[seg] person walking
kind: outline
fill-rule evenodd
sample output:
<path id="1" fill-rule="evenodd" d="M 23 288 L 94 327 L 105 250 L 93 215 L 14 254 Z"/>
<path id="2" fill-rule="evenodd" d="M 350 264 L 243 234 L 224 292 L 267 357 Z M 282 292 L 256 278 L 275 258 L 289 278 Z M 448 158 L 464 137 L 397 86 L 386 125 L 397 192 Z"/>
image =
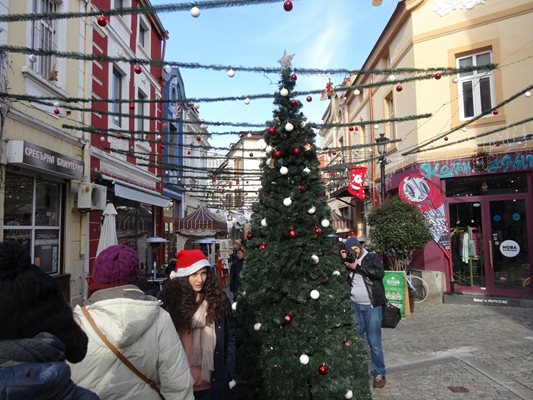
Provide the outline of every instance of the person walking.
<path id="1" fill-rule="evenodd" d="M 381 336 L 382 314 L 382 307 L 387 303 L 383 284 L 384 268 L 382 261 L 375 252 L 370 252 L 363 248 L 358 239 L 350 236 L 345 243 L 345 250 L 341 250 L 341 258 L 345 260 L 344 264 L 349 271 L 348 278 L 350 285 L 350 293 L 355 321 L 358 325 L 360 337 L 367 340 L 369 346 L 371 358 L 371 372 L 374 388 L 383 388 L 386 383 L 386 371 Z M 354 252 L 351 258 L 350 252 Z"/>
<path id="2" fill-rule="evenodd" d="M 165 309 L 170 313 L 177 331 L 185 349 L 194 381 L 194 399 L 199 400 L 224 400 L 229 399 L 231 386 L 236 364 L 235 325 L 228 298 L 218 286 L 216 272 L 204 255 L 200 250 L 182 250 L 176 254 L 176 269 L 171 275 L 171 280 L 165 287 L 162 298 Z"/>
<path id="3" fill-rule="evenodd" d="M 238 294 L 241 284 L 240 279 L 240 275 L 242 270 L 244 266 L 244 262 L 245 252 L 244 248 L 241 247 L 236 250 L 236 257 L 231 265 L 230 276 L 230 290 L 233 294 L 233 301 L 237 301 Z"/>
<path id="4" fill-rule="evenodd" d="M 37 400 L 98 400 L 98 396 L 87 389 L 75 385 L 71 378 L 71 371 L 65 360 L 76 364 L 86 356 L 88 339 L 86 335 L 74 319 L 72 311 L 55 279 L 31 263 L 30 255 L 24 246 L 15 241 L 5 241 L 0 243 L 0 331 L 0 398 L 8 400 L 28 399 Z"/>
<path id="5" fill-rule="evenodd" d="M 88 352 L 86 358 L 78 364 L 72 366 L 72 375 L 75 382 L 96 392 L 102 400 L 134 399 L 139 400 L 158 400 L 162 397 L 167 400 L 193 400 L 192 379 L 184 350 L 177 336 L 170 316 L 161 306 L 161 302 L 153 297 L 145 294 L 136 284 L 139 278 L 140 263 L 137 252 L 126 245 L 114 245 L 101 252 L 94 261 L 92 281 L 89 285 L 89 296 L 85 307 L 75 307 L 74 316 L 89 337 Z M 133 368 L 126 364 L 131 363 Z"/>

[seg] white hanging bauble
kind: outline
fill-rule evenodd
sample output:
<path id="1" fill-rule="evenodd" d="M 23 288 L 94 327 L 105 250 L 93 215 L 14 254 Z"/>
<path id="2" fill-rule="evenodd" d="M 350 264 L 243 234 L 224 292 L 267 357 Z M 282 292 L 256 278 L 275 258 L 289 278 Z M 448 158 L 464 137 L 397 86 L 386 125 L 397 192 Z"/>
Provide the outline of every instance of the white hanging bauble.
<path id="1" fill-rule="evenodd" d="M 283 204 L 288 207 L 289 206 L 292 204 L 292 199 L 289 197 L 288 197 L 283 200 Z"/>
<path id="2" fill-rule="evenodd" d="M 288 132 L 292 132 L 294 129 L 294 125 L 292 123 L 288 122 L 287 123 L 285 126 L 285 130 Z"/>
<path id="3" fill-rule="evenodd" d="M 359 93 L 361 93 L 359 89 L 355 89 L 354 91 L 354 95 L 357 96 L 361 94 Z"/>
<path id="4" fill-rule="evenodd" d="M 312 214 L 311 215 L 315 214 L 316 210 L 315 206 L 313 206 L 307 210 L 308 214 Z"/>
<path id="5" fill-rule="evenodd" d="M 58 108 L 60 105 L 59 100 L 58 102 L 57 100 L 53 102 L 53 106 L 56 108 Z"/>
<path id="6" fill-rule="evenodd" d="M 231 391 L 237 384 L 235 380 L 233 379 L 229 381 L 228 386 Z"/>
<path id="7" fill-rule="evenodd" d="M 266 218 L 263 218 L 261 221 L 261 226 L 266 227 L 268 226 Z"/>
<path id="8" fill-rule="evenodd" d="M 527 97 L 530 97 L 531 96 L 531 92 L 530 91 L 527 91 L 523 94 Z"/>
<path id="9" fill-rule="evenodd" d="M 279 171 L 281 175 L 287 175 L 288 173 L 288 168 L 284 166 L 282 166 Z"/>
<path id="10" fill-rule="evenodd" d="M 197 7 L 195 6 L 191 8 L 190 12 L 192 17 L 197 18 L 200 16 L 200 9 Z"/>
<path id="11" fill-rule="evenodd" d="M 267 145 L 265 149 L 266 154 L 267 153 L 271 153 L 273 149 L 273 147 L 269 145 Z"/>
<path id="12" fill-rule="evenodd" d="M 394 74 L 390 74 L 387 79 L 388 79 L 389 82 L 394 82 L 396 80 L 396 76 Z"/>
<path id="13" fill-rule="evenodd" d="M 261 323 L 258 323 L 254 324 L 254 329 L 255 331 L 259 331 L 261 329 L 262 325 Z"/>
<path id="14" fill-rule="evenodd" d="M 251 103 L 251 100 L 248 98 L 245 98 L 244 102 L 247 106 L 248 105 Z"/>
<path id="15" fill-rule="evenodd" d="M 305 354 L 302 354 L 299 358 L 299 362 L 303 365 L 307 365 L 309 362 L 309 356 Z"/>
<path id="16" fill-rule="evenodd" d="M 305 174 L 309 174 L 311 172 L 309 168 L 307 167 L 306 166 L 303 170 L 303 171 Z"/>
<path id="17" fill-rule="evenodd" d="M 310 292 L 310 297 L 315 300 L 317 300 L 320 296 L 320 295 L 319 291 L 315 289 Z"/>
<path id="18" fill-rule="evenodd" d="M 322 227 L 326 228 L 330 226 L 330 221 L 326 219 L 323 219 L 321 222 Z"/>
<path id="19" fill-rule="evenodd" d="M 311 257 L 312 260 L 314 264 L 318 264 L 319 262 L 319 257 L 317 255 L 313 254 Z"/>
<path id="20" fill-rule="evenodd" d="M 284 97 L 287 97 L 289 93 L 289 92 L 286 88 L 282 88 L 280 91 L 280 95 Z"/>
<path id="21" fill-rule="evenodd" d="M 231 78 L 235 76 L 235 72 L 234 70 L 230 68 L 227 72 L 228 77 L 230 77 Z"/>

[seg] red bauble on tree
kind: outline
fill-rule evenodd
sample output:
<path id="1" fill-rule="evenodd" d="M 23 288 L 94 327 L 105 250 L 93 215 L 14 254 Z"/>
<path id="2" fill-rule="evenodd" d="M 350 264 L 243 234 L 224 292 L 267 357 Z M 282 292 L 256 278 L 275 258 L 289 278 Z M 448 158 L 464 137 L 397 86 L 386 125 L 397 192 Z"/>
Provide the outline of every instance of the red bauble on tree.
<path id="1" fill-rule="evenodd" d="M 312 100 L 312 96 L 307 96 L 306 99 L 307 102 L 311 102 Z"/>
<path id="2" fill-rule="evenodd" d="M 268 127 L 268 131 L 269 135 L 273 136 L 274 135 L 276 134 L 276 129 L 274 127 L 270 127 L 269 129 Z"/>
<path id="3" fill-rule="evenodd" d="M 349 128 L 349 131 L 354 131 L 354 127 L 353 126 L 349 126 L 348 130 Z"/>
<path id="4" fill-rule="evenodd" d="M 278 159 L 282 157 L 282 152 L 278 150 L 276 150 L 275 152 L 274 150 L 273 156 Z"/>
<path id="5" fill-rule="evenodd" d="M 299 185 L 298 184 L 297 189 L 301 192 L 305 191 L 305 186 L 303 185 Z"/>
<path id="6" fill-rule="evenodd" d="M 262 251 L 263 251 L 267 248 L 267 244 L 264 242 L 262 242 L 259 246 L 259 250 Z"/>
<path id="7" fill-rule="evenodd" d="M 107 18 L 104 16 L 100 16 L 97 18 L 97 22 L 99 26 L 104 27 L 107 25 Z"/>
<path id="8" fill-rule="evenodd" d="M 288 12 L 292 10 L 293 9 L 293 5 L 292 1 L 288 0 L 286 0 L 283 5 L 284 10 Z"/>
<path id="9" fill-rule="evenodd" d="M 328 366 L 324 363 L 322 363 L 319 367 L 319 373 L 323 375 L 327 374 L 328 370 Z"/>
<path id="10" fill-rule="evenodd" d="M 295 238 L 297 235 L 296 230 L 295 232 L 294 228 L 290 228 L 289 233 L 288 231 L 288 236 L 291 238 Z"/>
<path id="11" fill-rule="evenodd" d="M 448 141 L 448 137 L 446 135 L 444 138 L 444 141 Z"/>
<path id="12" fill-rule="evenodd" d="M 343 347 L 348 348 L 351 346 L 351 342 L 347 339 L 346 339 L 342 342 L 343 346 Z"/>
<path id="13" fill-rule="evenodd" d="M 250 157 L 253 157 L 254 155 L 251 151 L 249 154 Z"/>
<path id="14" fill-rule="evenodd" d="M 289 313 L 284 316 L 284 321 L 288 324 L 290 324 L 293 320 L 293 316 Z"/>
<path id="15" fill-rule="evenodd" d="M 441 79 L 442 75 L 442 73 L 441 72 L 437 72 L 434 74 L 434 78 L 437 80 Z"/>
<path id="16" fill-rule="evenodd" d="M 134 67 L 134 71 L 136 74 L 140 74 L 142 71 L 142 70 L 141 66 L 138 65 Z"/>
<path id="17" fill-rule="evenodd" d="M 247 233 L 246 235 L 246 239 L 249 240 L 251 240 L 253 238 L 253 234 L 251 233 Z"/>
<path id="18" fill-rule="evenodd" d="M 292 106 L 296 106 L 298 103 L 296 99 L 291 99 L 290 101 L 290 105 Z"/>
<path id="19" fill-rule="evenodd" d="M 297 79 L 297 75 L 295 74 L 291 74 L 290 78 L 292 81 L 296 81 Z"/>
<path id="20" fill-rule="evenodd" d="M 322 232 L 321 228 L 317 226 L 317 227 L 314 228 L 314 231 L 317 236 L 319 236 L 323 233 Z"/>
<path id="21" fill-rule="evenodd" d="M 296 156 L 299 156 L 301 153 L 301 149 L 299 147 L 295 147 L 293 150 L 293 154 Z"/>

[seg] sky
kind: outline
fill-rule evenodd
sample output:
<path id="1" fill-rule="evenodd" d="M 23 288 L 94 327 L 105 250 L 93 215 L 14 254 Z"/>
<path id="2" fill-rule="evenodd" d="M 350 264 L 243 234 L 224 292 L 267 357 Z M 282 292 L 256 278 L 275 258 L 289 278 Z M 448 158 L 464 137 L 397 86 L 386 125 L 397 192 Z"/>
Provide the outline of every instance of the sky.
<path id="1" fill-rule="evenodd" d="M 333 69 L 359 69 L 375 44 L 397 5 L 397 0 L 384 0 L 381 6 L 372 6 L 372 0 L 294 0 L 292 12 L 285 11 L 282 0 L 274 3 L 202 10 L 198 18 L 193 18 L 189 12 L 159 12 L 159 18 L 169 34 L 165 57 L 166 61 L 212 65 L 279 68 L 278 61 L 285 51 L 293 56 L 292 68 Z M 187 98 L 210 98 L 245 96 L 278 91 L 279 73 L 266 74 L 257 72 L 236 71 L 233 78 L 229 77 L 226 70 L 196 69 L 180 68 Z M 248 105 L 242 100 L 218 102 L 199 102 L 200 118 L 206 121 L 212 135 L 210 142 L 213 147 L 227 147 L 238 140 L 237 136 L 217 134 L 217 132 L 240 131 L 257 128 L 210 126 L 208 121 L 264 124 L 273 118 L 273 98 L 253 99 Z M 298 75 L 295 91 L 323 90 L 330 77 L 335 86 L 342 83 L 344 76 L 324 74 L 317 75 Z M 312 102 L 307 102 L 305 96 L 298 99 L 303 103 L 302 111 L 310 122 L 320 123 L 329 103 L 319 100 L 320 95 L 314 93 Z M 175 4 L 173 0 L 151 0 L 152 5 Z"/>

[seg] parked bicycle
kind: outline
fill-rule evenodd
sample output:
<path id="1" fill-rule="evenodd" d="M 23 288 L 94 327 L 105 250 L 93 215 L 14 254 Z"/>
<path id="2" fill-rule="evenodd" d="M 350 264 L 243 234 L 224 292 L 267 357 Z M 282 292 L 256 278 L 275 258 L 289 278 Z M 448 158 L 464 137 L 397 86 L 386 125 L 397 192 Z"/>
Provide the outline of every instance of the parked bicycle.
<path id="1" fill-rule="evenodd" d="M 429 293 L 429 289 L 427 284 L 422 277 L 417 276 L 412 274 L 410 270 L 406 270 L 406 278 L 409 290 L 414 294 L 414 299 L 415 303 L 421 303 L 425 301 L 428 297 Z"/>

